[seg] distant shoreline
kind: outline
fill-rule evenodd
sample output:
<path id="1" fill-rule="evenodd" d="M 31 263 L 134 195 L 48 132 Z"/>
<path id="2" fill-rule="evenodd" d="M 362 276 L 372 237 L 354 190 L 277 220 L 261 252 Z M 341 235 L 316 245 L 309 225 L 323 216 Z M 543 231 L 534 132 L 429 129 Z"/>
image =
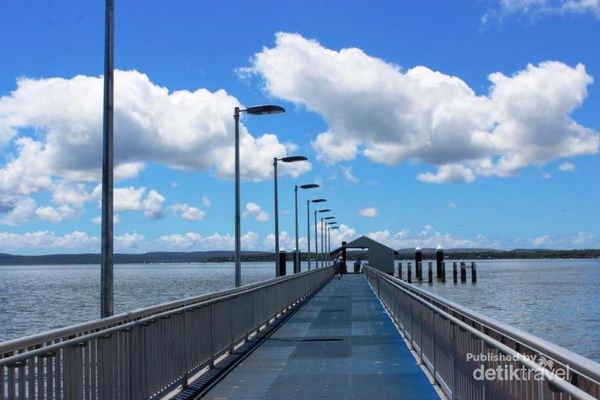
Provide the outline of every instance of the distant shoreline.
<path id="1" fill-rule="evenodd" d="M 595 259 L 600 258 L 600 249 L 569 250 L 527 249 L 504 250 L 486 249 L 449 249 L 444 251 L 446 259 L 461 260 L 546 259 Z M 115 264 L 131 264 L 188 263 L 225 262 L 234 262 L 234 253 L 230 251 L 205 251 L 201 252 L 154 252 L 139 254 L 115 254 L 113 258 Z M 101 264 L 100 254 L 57 254 L 24 256 L 25 255 L 0 254 L 0 266 L 33 265 L 62 265 Z M 274 262 L 273 253 L 265 252 L 242 252 L 242 262 Z M 397 251 L 397 260 L 414 260 L 414 249 L 402 249 Z M 423 259 L 435 259 L 436 249 L 423 249 Z M 348 259 L 354 259 L 359 256 L 365 260 L 367 252 L 352 252 L 348 251 Z M 288 261 L 292 260 L 291 253 L 287 253 Z M 306 256 L 304 252 L 302 259 L 306 262 Z"/>

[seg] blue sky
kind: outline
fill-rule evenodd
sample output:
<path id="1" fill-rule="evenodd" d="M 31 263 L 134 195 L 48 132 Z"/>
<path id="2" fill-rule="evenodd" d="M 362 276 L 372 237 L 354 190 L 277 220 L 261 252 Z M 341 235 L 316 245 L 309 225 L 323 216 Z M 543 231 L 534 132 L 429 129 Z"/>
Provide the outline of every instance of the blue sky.
<path id="1" fill-rule="evenodd" d="M 266 1 L 260 4 L 232 1 L 182 1 L 158 4 L 131 0 L 116 3 L 116 143 L 117 179 L 115 235 L 117 251 L 232 249 L 233 245 L 232 116 L 234 106 L 276 102 L 288 109 L 284 115 L 242 118 L 242 192 L 244 249 L 272 249 L 273 236 L 272 156 L 303 154 L 310 161 L 280 168 L 280 217 L 283 248 L 293 248 L 293 185 L 318 182 L 322 188 L 300 192 L 300 234 L 306 238 L 306 198 L 325 197 L 342 228 L 333 235 L 336 242 L 365 234 L 396 247 L 426 246 L 520 248 L 587 248 L 600 246 L 599 218 L 595 208 L 600 202 L 599 144 L 600 74 L 600 3 L 580 0 L 527 0 L 432 2 L 344 1 Z M 3 2 L 0 17 L 0 152 L 0 252 L 27 254 L 99 251 L 98 209 L 104 2 L 57 1 Z"/>

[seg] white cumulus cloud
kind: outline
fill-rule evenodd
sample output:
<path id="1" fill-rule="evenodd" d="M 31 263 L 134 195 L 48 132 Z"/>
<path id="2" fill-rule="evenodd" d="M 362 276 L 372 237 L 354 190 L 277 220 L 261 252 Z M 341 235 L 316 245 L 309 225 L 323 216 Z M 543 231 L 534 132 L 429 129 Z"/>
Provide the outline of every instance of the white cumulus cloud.
<path id="1" fill-rule="evenodd" d="M 206 212 L 196 207 L 191 206 L 185 203 L 178 203 L 168 208 L 173 212 L 179 214 L 183 219 L 192 220 L 202 220 L 206 216 Z"/>
<path id="2" fill-rule="evenodd" d="M 257 204 L 252 202 L 248 202 L 245 207 L 245 209 L 243 212 L 243 218 L 253 218 L 259 222 L 265 222 L 269 220 L 269 215 Z"/>
<path id="3" fill-rule="evenodd" d="M 569 162 L 562 162 L 558 167 L 559 170 L 565 172 L 570 172 L 575 171 L 576 167 L 575 165 Z"/>
<path id="4" fill-rule="evenodd" d="M 369 55 L 357 48 L 332 50 L 297 34 L 277 33 L 275 47 L 265 48 L 254 56 L 251 67 L 240 70 L 241 74 L 256 74 L 263 78 L 268 94 L 293 102 L 319 114 L 325 119 L 329 129 L 317 136 L 313 144 L 321 160 L 330 163 L 350 160 L 361 154 L 375 162 L 392 165 L 407 159 L 436 166 L 438 171 L 419 174 L 418 180 L 431 183 L 454 182 L 473 182 L 477 176 L 510 176 L 527 166 L 544 164 L 559 158 L 596 153 L 600 145 L 598 132 L 578 124 L 570 114 L 584 103 L 589 85 L 594 81 L 582 64 L 571 66 L 555 61 L 546 61 L 536 65 L 531 64 L 511 75 L 495 72 L 489 75 L 490 86 L 486 94 L 479 95 L 461 79 L 423 66 L 416 66 L 407 70 Z"/>
<path id="5" fill-rule="evenodd" d="M 27 195 L 42 191 L 52 191 L 57 183 L 74 185 L 70 193 L 56 196 L 58 205 L 84 201 L 86 189 L 77 184 L 94 184 L 100 180 L 102 145 L 102 77 L 80 75 L 70 78 L 20 78 L 14 91 L 0 97 L 0 145 L 9 150 L 5 164 L 0 166 L 0 194 Z M 115 77 L 115 178 L 120 179 L 137 176 L 147 163 L 153 162 L 177 169 L 209 171 L 224 177 L 232 177 L 234 169 L 234 124 L 232 116 L 234 107 L 240 105 L 238 100 L 223 90 L 211 91 L 204 89 L 171 91 L 152 82 L 148 76 L 136 71 L 117 71 Z M 260 180 L 269 178 L 272 173 L 271 163 L 274 156 L 285 156 L 294 145 L 281 143 L 275 134 L 251 135 L 245 127 L 243 116 L 240 128 L 242 176 L 247 179 Z M 296 176 L 312 168 L 310 163 L 295 163 L 281 173 Z M 156 216 L 160 199 L 155 192 L 148 194 L 147 214 L 152 217 Z"/>
<path id="6" fill-rule="evenodd" d="M 359 211 L 359 215 L 364 216 L 362 217 L 372 218 L 377 217 L 379 214 L 377 209 L 373 207 L 367 207 L 369 208 L 364 208 L 360 210 Z"/>

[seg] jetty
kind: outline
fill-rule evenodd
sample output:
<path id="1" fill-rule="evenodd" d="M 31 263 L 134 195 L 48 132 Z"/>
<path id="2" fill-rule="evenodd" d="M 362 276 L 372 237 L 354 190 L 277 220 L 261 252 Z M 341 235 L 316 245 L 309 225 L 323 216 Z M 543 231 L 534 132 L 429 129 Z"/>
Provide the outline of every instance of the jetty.
<path id="1" fill-rule="evenodd" d="M 394 255 L 378 244 L 360 239 L 343 245 L 338 251 L 345 255 L 346 246 L 367 247 L 374 257 L 356 273 L 343 274 L 342 279 L 334 279 L 335 271 L 329 262 L 322 267 L 245 286 L 146 308 L 36 335 L 0 343 L 0 400 L 33 399 L 123 400 L 134 399 L 316 399 L 600 399 L 600 365 L 570 351 L 435 295 L 390 273 L 388 260 L 376 257 L 374 251 Z M 372 261 L 383 262 L 381 269 Z"/>

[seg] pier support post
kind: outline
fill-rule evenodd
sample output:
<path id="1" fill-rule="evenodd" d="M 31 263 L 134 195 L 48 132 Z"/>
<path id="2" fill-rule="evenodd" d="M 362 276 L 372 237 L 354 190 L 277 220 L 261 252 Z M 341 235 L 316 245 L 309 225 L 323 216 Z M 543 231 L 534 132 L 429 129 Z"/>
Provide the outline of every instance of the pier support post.
<path id="1" fill-rule="evenodd" d="M 456 283 L 457 283 L 457 262 L 453 262 L 453 282 Z"/>
<path id="2" fill-rule="evenodd" d="M 446 281 L 446 269 L 445 262 L 442 261 L 441 266 L 442 275 L 441 276 L 441 280 L 444 284 Z"/>
<path id="3" fill-rule="evenodd" d="M 346 265 L 347 260 L 347 256 L 346 247 L 347 243 L 346 241 L 342 241 L 342 266 L 341 264 L 342 273 L 345 274 L 347 273 L 347 263 Z"/>
<path id="4" fill-rule="evenodd" d="M 442 264 L 444 259 L 444 255 L 443 250 L 439 246 L 436 251 L 436 271 L 437 273 L 436 278 L 439 279 L 442 273 Z"/>
<path id="5" fill-rule="evenodd" d="M 285 251 L 280 251 L 278 255 L 279 259 L 279 267 L 278 276 L 286 276 L 287 256 Z"/>
<path id="6" fill-rule="evenodd" d="M 433 264 L 430 260 L 430 262 L 428 262 L 428 282 L 431 284 L 433 281 Z"/>
<path id="7" fill-rule="evenodd" d="M 402 262 L 399 262 L 398 265 L 398 273 L 399 279 L 402 279 Z"/>
<path id="8" fill-rule="evenodd" d="M 472 262 L 471 265 L 471 279 L 472 283 L 476 283 L 477 281 L 476 263 L 477 262 Z"/>
<path id="9" fill-rule="evenodd" d="M 415 275 L 417 280 L 422 280 L 421 261 L 422 263 L 422 252 L 420 247 L 416 247 L 415 252 L 415 270 L 416 274 Z"/>
<path id="10" fill-rule="evenodd" d="M 300 273 L 301 271 L 301 254 L 300 250 L 295 250 L 294 253 L 294 260 L 293 264 L 294 274 Z"/>
<path id="11" fill-rule="evenodd" d="M 466 266 L 465 262 L 461 262 L 460 267 L 460 277 L 461 283 L 467 282 L 466 281 Z"/>
<path id="12" fill-rule="evenodd" d="M 408 262 L 407 269 L 407 281 L 408 283 L 412 283 L 412 275 L 411 266 L 411 262 Z"/>
<path id="13" fill-rule="evenodd" d="M 422 261 L 420 261 L 417 263 L 416 270 L 417 278 L 419 282 L 422 282 L 423 280 L 422 265 Z"/>

